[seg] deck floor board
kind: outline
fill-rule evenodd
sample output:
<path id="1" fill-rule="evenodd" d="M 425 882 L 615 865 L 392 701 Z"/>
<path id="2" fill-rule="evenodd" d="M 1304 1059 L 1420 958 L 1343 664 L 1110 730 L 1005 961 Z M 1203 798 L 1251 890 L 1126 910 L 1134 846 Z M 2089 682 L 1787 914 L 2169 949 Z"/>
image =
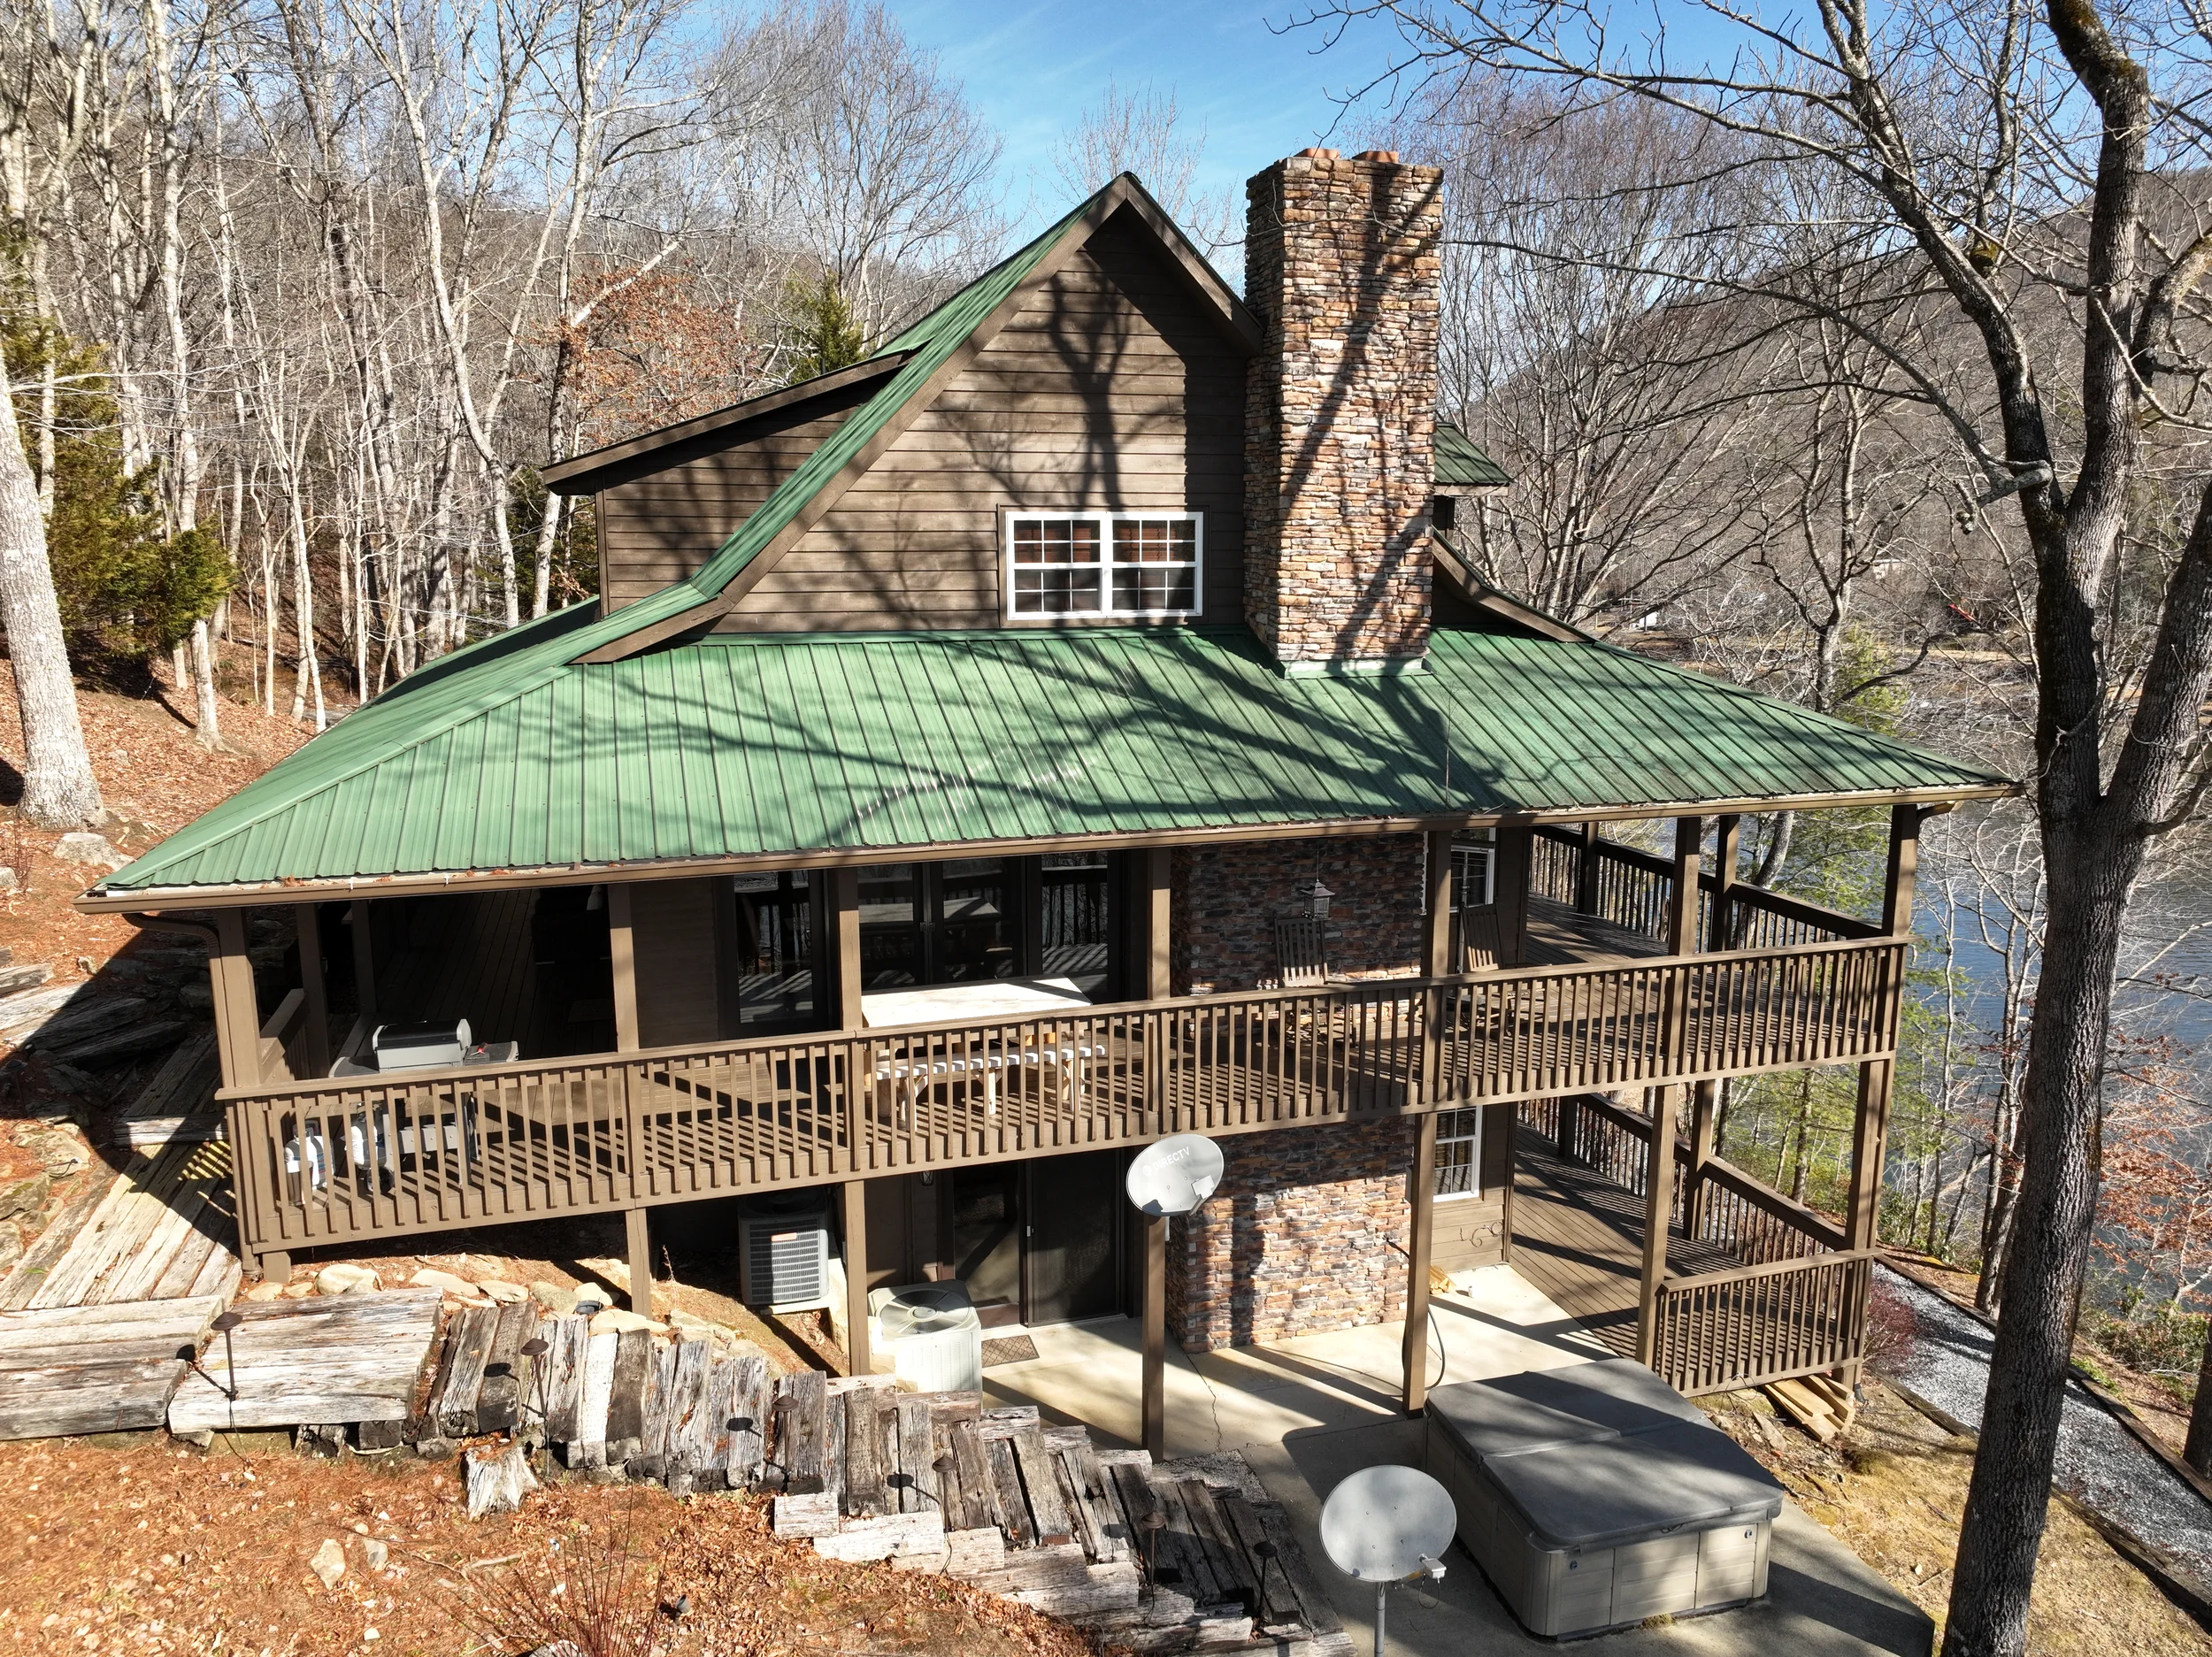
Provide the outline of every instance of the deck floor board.
<path id="1" fill-rule="evenodd" d="M 1516 1134 L 1512 1220 L 1512 1267 L 1617 1353 L 1633 1357 L 1644 1235 L 1644 1200 L 1593 1170 L 1563 1157 L 1544 1137 L 1523 1126 Z M 1670 1236 L 1667 1270 L 1678 1276 L 1724 1269 L 1739 1263 L 1732 1253 L 1714 1245 Z"/>

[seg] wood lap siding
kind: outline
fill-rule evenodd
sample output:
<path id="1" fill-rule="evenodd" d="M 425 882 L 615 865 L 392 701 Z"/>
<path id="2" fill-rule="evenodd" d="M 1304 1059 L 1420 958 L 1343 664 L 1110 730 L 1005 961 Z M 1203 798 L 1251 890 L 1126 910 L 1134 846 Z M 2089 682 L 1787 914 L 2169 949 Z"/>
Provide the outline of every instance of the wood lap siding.
<path id="1" fill-rule="evenodd" d="M 804 405 L 734 428 L 711 441 L 725 446 L 669 464 L 665 456 L 656 458 L 663 469 L 600 489 L 596 506 L 603 595 L 610 610 L 632 603 L 696 571 L 818 445 L 833 433 L 873 385 L 832 396 L 826 411 L 818 404 Z"/>
<path id="2" fill-rule="evenodd" d="M 710 878 L 641 882 L 632 887 L 631 901 L 640 1044 L 646 1048 L 712 1041 L 719 1035 L 715 909 L 727 884 Z"/>
<path id="3" fill-rule="evenodd" d="M 998 512 L 1002 507 L 1196 510 L 1205 513 L 1207 619 L 1237 619 L 1242 609 L 1243 360 L 1158 255 L 1120 225 L 1109 222 L 734 610 L 725 627 L 745 632 L 988 627 L 1002 624 Z"/>

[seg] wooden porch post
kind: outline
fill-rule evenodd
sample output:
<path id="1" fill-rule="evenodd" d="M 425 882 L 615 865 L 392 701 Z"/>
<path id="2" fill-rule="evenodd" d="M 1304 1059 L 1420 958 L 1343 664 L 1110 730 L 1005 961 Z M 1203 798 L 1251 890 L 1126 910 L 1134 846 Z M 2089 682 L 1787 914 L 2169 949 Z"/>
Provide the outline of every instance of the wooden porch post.
<path id="1" fill-rule="evenodd" d="M 296 939 L 300 958 L 303 999 L 303 1065 L 311 1079 L 326 1077 L 331 1068 L 328 1013 L 318 909 L 312 901 L 294 905 Z"/>
<path id="2" fill-rule="evenodd" d="M 848 1351 L 850 1375 L 857 1377 L 872 1373 L 869 1324 L 866 1221 L 866 1180 L 857 1178 L 843 1181 L 841 1189 L 847 1291 Z"/>
<path id="3" fill-rule="evenodd" d="M 627 1259 L 631 1309 L 648 1317 L 653 1316 L 652 1293 L 653 1277 L 647 1208 L 640 1206 L 626 1209 L 626 1251 Z"/>
<path id="4" fill-rule="evenodd" d="M 1164 1460 L 1164 1354 L 1167 1243 L 1169 1219 L 1164 1215 L 1144 1216 L 1143 1361 L 1141 1414 L 1142 1443 L 1156 1462 Z"/>
<path id="5" fill-rule="evenodd" d="M 618 1052 L 635 1052 L 641 1046 L 630 886 L 622 883 L 610 883 L 606 888 L 610 931 L 611 963 Z M 641 1204 L 625 1210 L 626 1242 L 631 1309 L 650 1318 L 652 1315 L 652 1274 L 649 1231 L 646 1208 Z M 632 1142 L 634 1161 L 630 1171 L 634 1191 L 641 1171 L 634 1160 L 634 1148 L 641 1139 L 633 1123 Z"/>
<path id="6" fill-rule="evenodd" d="M 216 941 L 209 958 L 221 1074 L 225 1088 L 250 1087 L 264 1080 L 260 1061 L 259 1020 L 253 970 L 247 951 L 243 910 L 225 908 L 215 912 Z"/>
<path id="7" fill-rule="evenodd" d="M 630 886 L 622 883 L 611 883 L 607 888 L 612 986 L 618 1051 L 635 1051 L 640 1047 L 638 1004 Z"/>
<path id="8" fill-rule="evenodd" d="M 1498 960 L 1501 966 L 1519 966 L 1526 963 L 1526 937 L 1532 855 L 1533 831 L 1530 828 L 1502 825 L 1497 829 L 1494 889 L 1498 940 Z"/>
<path id="9" fill-rule="evenodd" d="M 1651 1090 L 1653 1120 L 1647 1169 L 1646 1217 L 1637 1340 L 1637 1359 L 1650 1368 L 1657 1362 L 1657 1308 L 1666 1270 L 1675 1172 L 1674 1152 L 1681 1087 L 1671 1084 Z M 1673 885 L 1667 909 L 1667 946 L 1670 955 L 1695 951 L 1704 820 L 1697 816 L 1677 818 L 1673 865 Z M 1678 1054 L 1688 1008 L 1678 993 L 1665 1009 L 1665 1043 L 1669 1054 Z"/>
<path id="10" fill-rule="evenodd" d="M 1706 947 L 1713 951 L 1735 947 L 1736 936 L 1733 889 L 1738 883 L 1740 855 L 1741 816 L 1725 813 L 1717 819 L 1714 873 L 1717 883 L 1713 908 L 1713 926 Z"/>
<path id="11" fill-rule="evenodd" d="M 1409 1415 L 1421 1411 L 1425 1400 L 1430 1266 L 1432 1254 L 1434 1162 L 1438 1110 L 1443 1108 L 1443 1018 L 1447 1000 L 1441 990 L 1429 992 L 1424 1043 L 1425 1110 L 1418 1116 L 1410 1175 L 1408 1284 L 1402 1344 L 1403 1408 Z M 1452 834 L 1448 831 L 1429 833 L 1426 846 L 1429 884 L 1424 954 L 1424 975 L 1438 978 L 1453 973 Z"/>
<path id="12" fill-rule="evenodd" d="M 1674 855 L 1673 884 L 1667 911 L 1666 940 L 1668 955 L 1678 955 L 1696 951 L 1701 867 L 1701 846 L 1705 819 L 1696 817 L 1677 818 Z"/>
<path id="13" fill-rule="evenodd" d="M 1164 1460 L 1164 1355 L 1169 1217 L 1148 1215 L 1143 1218 L 1144 1276 L 1141 1418 L 1142 1443 L 1156 1462 Z M 1142 993 L 1147 1001 L 1163 1000 L 1172 995 L 1171 906 L 1172 852 L 1165 848 L 1143 849 L 1141 889 L 1143 952 Z M 1163 1130 L 1167 1126 L 1168 1101 L 1163 1088 L 1165 1065 L 1156 1037 L 1148 1045 L 1146 1062 L 1148 1121 Z"/>
<path id="14" fill-rule="evenodd" d="M 1871 1247 L 1875 1242 L 1887 1128 L 1894 1083 L 1894 1061 L 1885 1059 L 1862 1062 L 1855 1123 L 1846 1244 L 1852 1249 Z M 1921 809 L 1909 803 L 1893 807 L 1883 917 L 1884 932 L 1893 939 L 1910 939 Z M 1880 986 L 1882 1003 L 1878 1015 L 1893 1028 L 1903 988 L 1901 975 Z"/>
<path id="15" fill-rule="evenodd" d="M 254 1086 L 262 1081 L 257 1001 L 250 959 L 248 955 L 242 909 L 225 909 L 215 911 L 208 959 L 221 1083 L 226 1089 Z M 289 1254 L 277 1250 L 257 1254 L 247 1246 L 245 1206 L 240 1203 L 237 1216 L 239 1255 L 248 1272 L 280 1283 L 289 1277 L 291 1266 Z"/>
<path id="16" fill-rule="evenodd" d="M 377 1010 L 373 943 L 369 918 L 369 902 L 365 900 L 353 900 L 349 908 L 349 928 L 354 963 L 357 999 L 359 1016 L 373 1024 Z"/>
<path id="17" fill-rule="evenodd" d="M 1701 1233 L 1707 1195 L 1707 1167 L 1716 1154 L 1717 1112 L 1722 1083 L 1713 1078 L 1697 1082 L 1693 1092 L 1685 1206 L 1686 1234 L 1694 1237 Z M 1741 817 L 1737 814 L 1722 815 L 1717 822 L 1714 871 L 1716 882 L 1710 929 L 1705 943 L 1709 951 L 1733 947 L 1733 892 L 1740 857 Z"/>
<path id="18" fill-rule="evenodd" d="M 1666 1269 L 1666 1251 L 1671 1210 L 1678 1088 L 1669 1085 L 1653 1090 L 1652 1134 L 1647 1164 L 1644 1246 L 1639 1305 L 1636 1357 L 1646 1367 L 1655 1367 L 1657 1357 L 1657 1309 Z"/>
<path id="19" fill-rule="evenodd" d="M 1588 915 L 1596 915 L 1600 901 L 1600 884 L 1599 825 L 1593 820 L 1581 825 L 1581 851 L 1578 864 L 1576 906 L 1578 912 Z"/>
<path id="20" fill-rule="evenodd" d="M 1146 955 L 1144 995 L 1147 1000 L 1164 1000 L 1171 995 L 1171 852 L 1165 848 L 1148 848 L 1145 852 L 1145 921 Z"/>
<path id="21" fill-rule="evenodd" d="M 860 946 L 858 870 L 848 867 L 833 870 L 830 879 L 832 902 L 835 921 L 836 972 L 840 1029 L 849 1032 L 860 1030 L 865 1025 L 861 1000 L 864 987 Z"/>
<path id="22" fill-rule="evenodd" d="M 1410 1178 L 1410 1216 L 1408 1247 L 1409 1277 L 1402 1352 L 1403 1369 L 1402 1407 L 1409 1415 L 1421 1412 L 1425 1404 L 1429 1289 L 1433 1222 L 1434 1159 L 1438 1118 L 1432 1109 L 1417 1116 Z"/>

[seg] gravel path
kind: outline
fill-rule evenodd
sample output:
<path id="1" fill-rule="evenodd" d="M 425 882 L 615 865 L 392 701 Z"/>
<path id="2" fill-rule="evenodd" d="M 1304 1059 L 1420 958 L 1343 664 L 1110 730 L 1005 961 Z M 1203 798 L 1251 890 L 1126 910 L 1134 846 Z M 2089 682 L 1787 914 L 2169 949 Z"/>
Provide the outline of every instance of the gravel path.
<path id="1" fill-rule="evenodd" d="M 2212 1583 L 2212 1506 L 2139 1442 L 2080 1385 L 2069 1383 L 2057 1459 L 2056 1481 L 2064 1491 L 2143 1539 L 2175 1554 L 2202 1580 Z M 1886 1269 L 1880 1269 L 1883 1285 L 1912 1308 L 1917 1327 L 1908 1355 L 1886 1360 L 1880 1368 L 1918 1394 L 1969 1425 L 1980 1426 L 1993 1333 L 1942 1297 Z"/>

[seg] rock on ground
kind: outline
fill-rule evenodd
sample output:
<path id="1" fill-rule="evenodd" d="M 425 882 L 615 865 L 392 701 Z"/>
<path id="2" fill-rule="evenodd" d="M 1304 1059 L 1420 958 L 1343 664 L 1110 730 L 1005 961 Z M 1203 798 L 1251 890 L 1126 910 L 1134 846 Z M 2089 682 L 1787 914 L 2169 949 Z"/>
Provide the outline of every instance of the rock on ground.
<path id="1" fill-rule="evenodd" d="M 328 1296 L 374 1292 L 380 1290 L 380 1279 L 373 1269 L 349 1262 L 334 1262 L 319 1271 L 313 1282 L 319 1293 Z"/>
<path id="2" fill-rule="evenodd" d="M 334 1589 L 347 1569 L 343 1548 L 335 1539 L 326 1538 L 310 1561 L 310 1568 L 326 1590 Z"/>
<path id="3" fill-rule="evenodd" d="M 52 854 L 58 859 L 96 866 L 111 871 L 129 862 L 128 856 L 118 849 L 104 835 L 88 830 L 62 834 Z"/>
<path id="4" fill-rule="evenodd" d="M 607 1308 L 595 1315 L 588 1326 L 592 1336 L 641 1331 L 660 1335 L 670 1332 L 667 1326 L 641 1314 L 623 1308 Z"/>
<path id="5" fill-rule="evenodd" d="M 436 1288 L 442 1292 L 473 1299 L 477 1297 L 477 1285 L 446 1271 L 426 1267 L 418 1270 L 410 1280 L 413 1285 Z"/>

